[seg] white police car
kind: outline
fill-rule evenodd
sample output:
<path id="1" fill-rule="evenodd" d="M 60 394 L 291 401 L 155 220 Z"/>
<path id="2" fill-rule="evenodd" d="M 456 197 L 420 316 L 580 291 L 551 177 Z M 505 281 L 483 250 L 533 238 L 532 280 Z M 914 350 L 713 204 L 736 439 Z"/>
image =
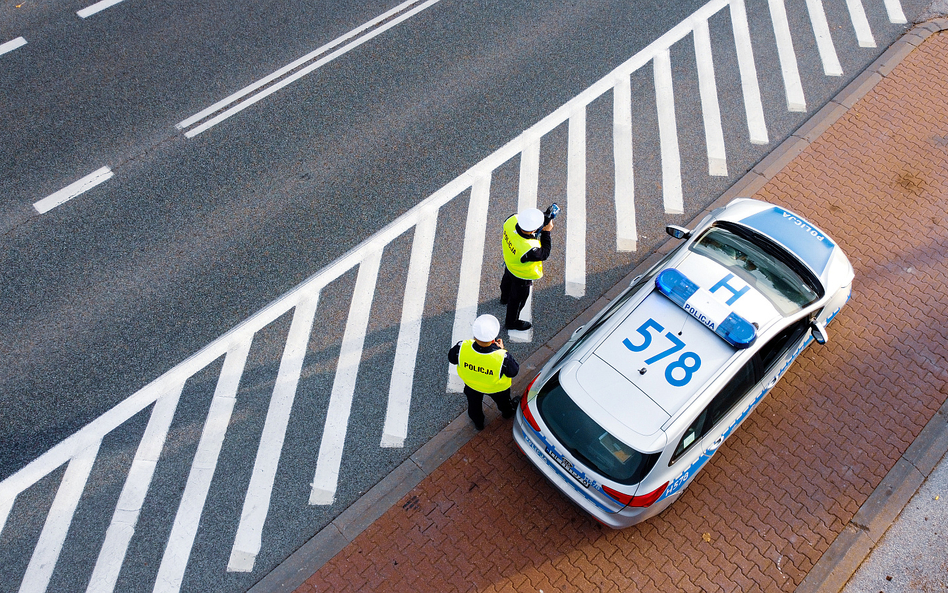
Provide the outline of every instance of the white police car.
<path id="1" fill-rule="evenodd" d="M 826 343 L 826 326 L 849 298 L 854 274 L 848 258 L 826 234 L 794 213 L 757 200 L 738 199 L 712 212 L 694 231 L 669 225 L 668 233 L 686 241 L 649 270 L 573 336 L 545 366 L 524 392 L 513 428 L 515 440 L 530 461 L 567 496 L 602 523 L 617 529 L 654 516 L 673 503 L 724 441 L 748 415 L 811 340 Z"/>

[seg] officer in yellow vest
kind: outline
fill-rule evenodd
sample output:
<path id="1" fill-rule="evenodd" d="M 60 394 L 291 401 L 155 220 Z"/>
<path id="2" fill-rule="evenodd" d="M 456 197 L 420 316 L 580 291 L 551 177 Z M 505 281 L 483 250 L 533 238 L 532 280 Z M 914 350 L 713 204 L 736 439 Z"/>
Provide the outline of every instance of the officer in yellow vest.
<path id="1" fill-rule="evenodd" d="M 500 322 L 492 315 L 480 315 L 472 325 L 473 340 L 465 340 L 454 345 L 448 354 L 449 363 L 457 365 L 458 374 L 465 383 L 464 392 L 468 400 L 468 414 L 478 431 L 483 429 L 485 420 L 482 406 L 483 396 L 487 395 L 493 399 L 504 418 L 511 418 L 515 413 L 515 405 L 510 396 L 511 379 L 519 373 L 519 366 L 510 353 L 505 350 L 501 339 L 497 338 L 500 328 Z"/>
<path id="2" fill-rule="evenodd" d="M 545 216 L 540 210 L 531 207 L 509 217 L 503 226 L 502 246 L 505 268 L 500 287 L 501 293 L 500 302 L 507 305 L 505 327 L 509 330 L 526 330 L 532 327 L 531 323 L 519 318 L 530 292 L 533 282 L 543 276 L 543 262 L 549 257 L 551 246 L 551 232 L 553 228 L 552 219 L 544 226 Z"/>

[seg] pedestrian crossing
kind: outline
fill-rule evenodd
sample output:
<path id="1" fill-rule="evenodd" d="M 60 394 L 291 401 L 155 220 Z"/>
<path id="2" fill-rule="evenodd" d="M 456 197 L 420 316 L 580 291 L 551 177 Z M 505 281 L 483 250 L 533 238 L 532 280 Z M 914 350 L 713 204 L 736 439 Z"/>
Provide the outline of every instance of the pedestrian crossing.
<path id="1" fill-rule="evenodd" d="M 143 412 L 148 418 L 102 541 L 87 543 L 99 548 L 86 591 L 114 592 L 133 538 L 188 380 L 223 361 L 178 505 L 169 516 L 170 527 L 152 590 L 180 591 L 225 442 L 255 336 L 285 316 L 291 318 L 245 492 L 225 571 L 251 573 L 261 552 L 280 461 L 322 295 L 333 290 L 344 275 L 356 273 L 322 426 L 312 427 L 320 435 L 307 502 L 312 506 L 333 506 L 344 474 L 344 449 L 385 248 L 411 234 L 410 250 L 379 449 L 402 448 L 408 438 L 416 362 L 423 349 L 421 335 L 440 214 L 445 207 L 467 199 L 451 337 L 429 347 L 440 357 L 452 343 L 466 338 L 483 302 L 482 279 L 496 271 L 485 256 L 485 247 L 500 232 L 489 225 L 495 175 L 503 166 L 518 166 L 517 208 L 538 207 L 541 149 L 555 139 L 552 132 L 565 126 L 566 141 L 563 291 L 568 297 L 582 298 L 587 292 L 588 170 L 590 131 L 587 118 L 591 104 L 604 97 L 611 109 L 614 176 L 615 251 L 636 252 L 641 237 L 636 218 L 635 154 L 633 76 L 651 68 L 660 154 L 661 210 L 668 214 L 686 213 L 673 49 L 688 47 L 695 59 L 706 161 L 700 165 L 712 178 L 729 176 L 725 127 L 738 125 L 723 117 L 713 56 L 724 49 L 708 27 L 714 18 L 728 18 L 732 35 L 727 50 L 735 52 L 743 102 L 741 117 L 751 146 L 770 143 L 754 51 L 755 32 L 750 28 L 745 0 L 712 0 L 610 73 L 405 213 L 373 236 L 0 483 L 0 536 L 24 493 L 65 467 L 19 585 L 19 592 L 47 591 L 74 519 L 104 439 Z M 768 0 L 753 7 L 769 13 L 778 64 L 787 112 L 806 112 L 807 104 L 793 40 L 812 33 L 824 74 L 830 78 L 844 75 L 835 47 L 844 37 L 831 35 L 823 0 L 805 0 L 812 31 L 791 30 L 785 0 Z M 899 0 L 844 0 L 858 47 L 873 48 L 876 43 L 863 2 L 883 2 L 889 23 L 906 23 Z M 446 371 L 447 392 L 459 392 L 463 386 L 453 367 Z M 533 330 L 510 333 L 512 341 L 532 342 Z M 532 295 L 521 318 L 532 319 Z"/>

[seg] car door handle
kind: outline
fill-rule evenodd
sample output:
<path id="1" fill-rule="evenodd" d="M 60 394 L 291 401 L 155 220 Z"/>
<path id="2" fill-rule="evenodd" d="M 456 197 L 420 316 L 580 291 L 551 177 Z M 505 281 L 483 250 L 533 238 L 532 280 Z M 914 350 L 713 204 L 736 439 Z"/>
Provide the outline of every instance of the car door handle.
<path id="1" fill-rule="evenodd" d="M 720 435 L 711 445 L 715 448 L 719 447 L 722 444 L 725 437 L 724 435 Z"/>
<path id="2" fill-rule="evenodd" d="M 776 376 L 767 384 L 766 389 L 769 390 L 775 386 L 777 382 L 779 377 Z"/>

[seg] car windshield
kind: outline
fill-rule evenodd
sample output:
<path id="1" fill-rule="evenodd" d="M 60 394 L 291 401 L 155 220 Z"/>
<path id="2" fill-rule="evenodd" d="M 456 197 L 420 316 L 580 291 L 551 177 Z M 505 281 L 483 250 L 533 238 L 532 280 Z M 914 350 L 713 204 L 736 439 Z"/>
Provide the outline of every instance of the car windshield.
<path id="1" fill-rule="evenodd" d="M 706 231 L 691 245 L 690 249 L 715 261 L 740 277 L 770 300 L 783 316 L 789 316 L 799 311 L 822 296 L 820 284 L 804 266 L 783 249 L 761 235 L 737 225 L 720 223 Z"/>
<path id="2" fill-rule="evenodd" d="M 538 395 L 537 403 L 540 414 L 556 439 L 573 455 L 589 467 L 609 479 L 624 484 L 634 484 L 640 482 L 656 463 L 659 454 L 644 454 L 628 446 L 602 428 L 579 407 L 560 385 L 557 373 L 543 387 Z"/>

